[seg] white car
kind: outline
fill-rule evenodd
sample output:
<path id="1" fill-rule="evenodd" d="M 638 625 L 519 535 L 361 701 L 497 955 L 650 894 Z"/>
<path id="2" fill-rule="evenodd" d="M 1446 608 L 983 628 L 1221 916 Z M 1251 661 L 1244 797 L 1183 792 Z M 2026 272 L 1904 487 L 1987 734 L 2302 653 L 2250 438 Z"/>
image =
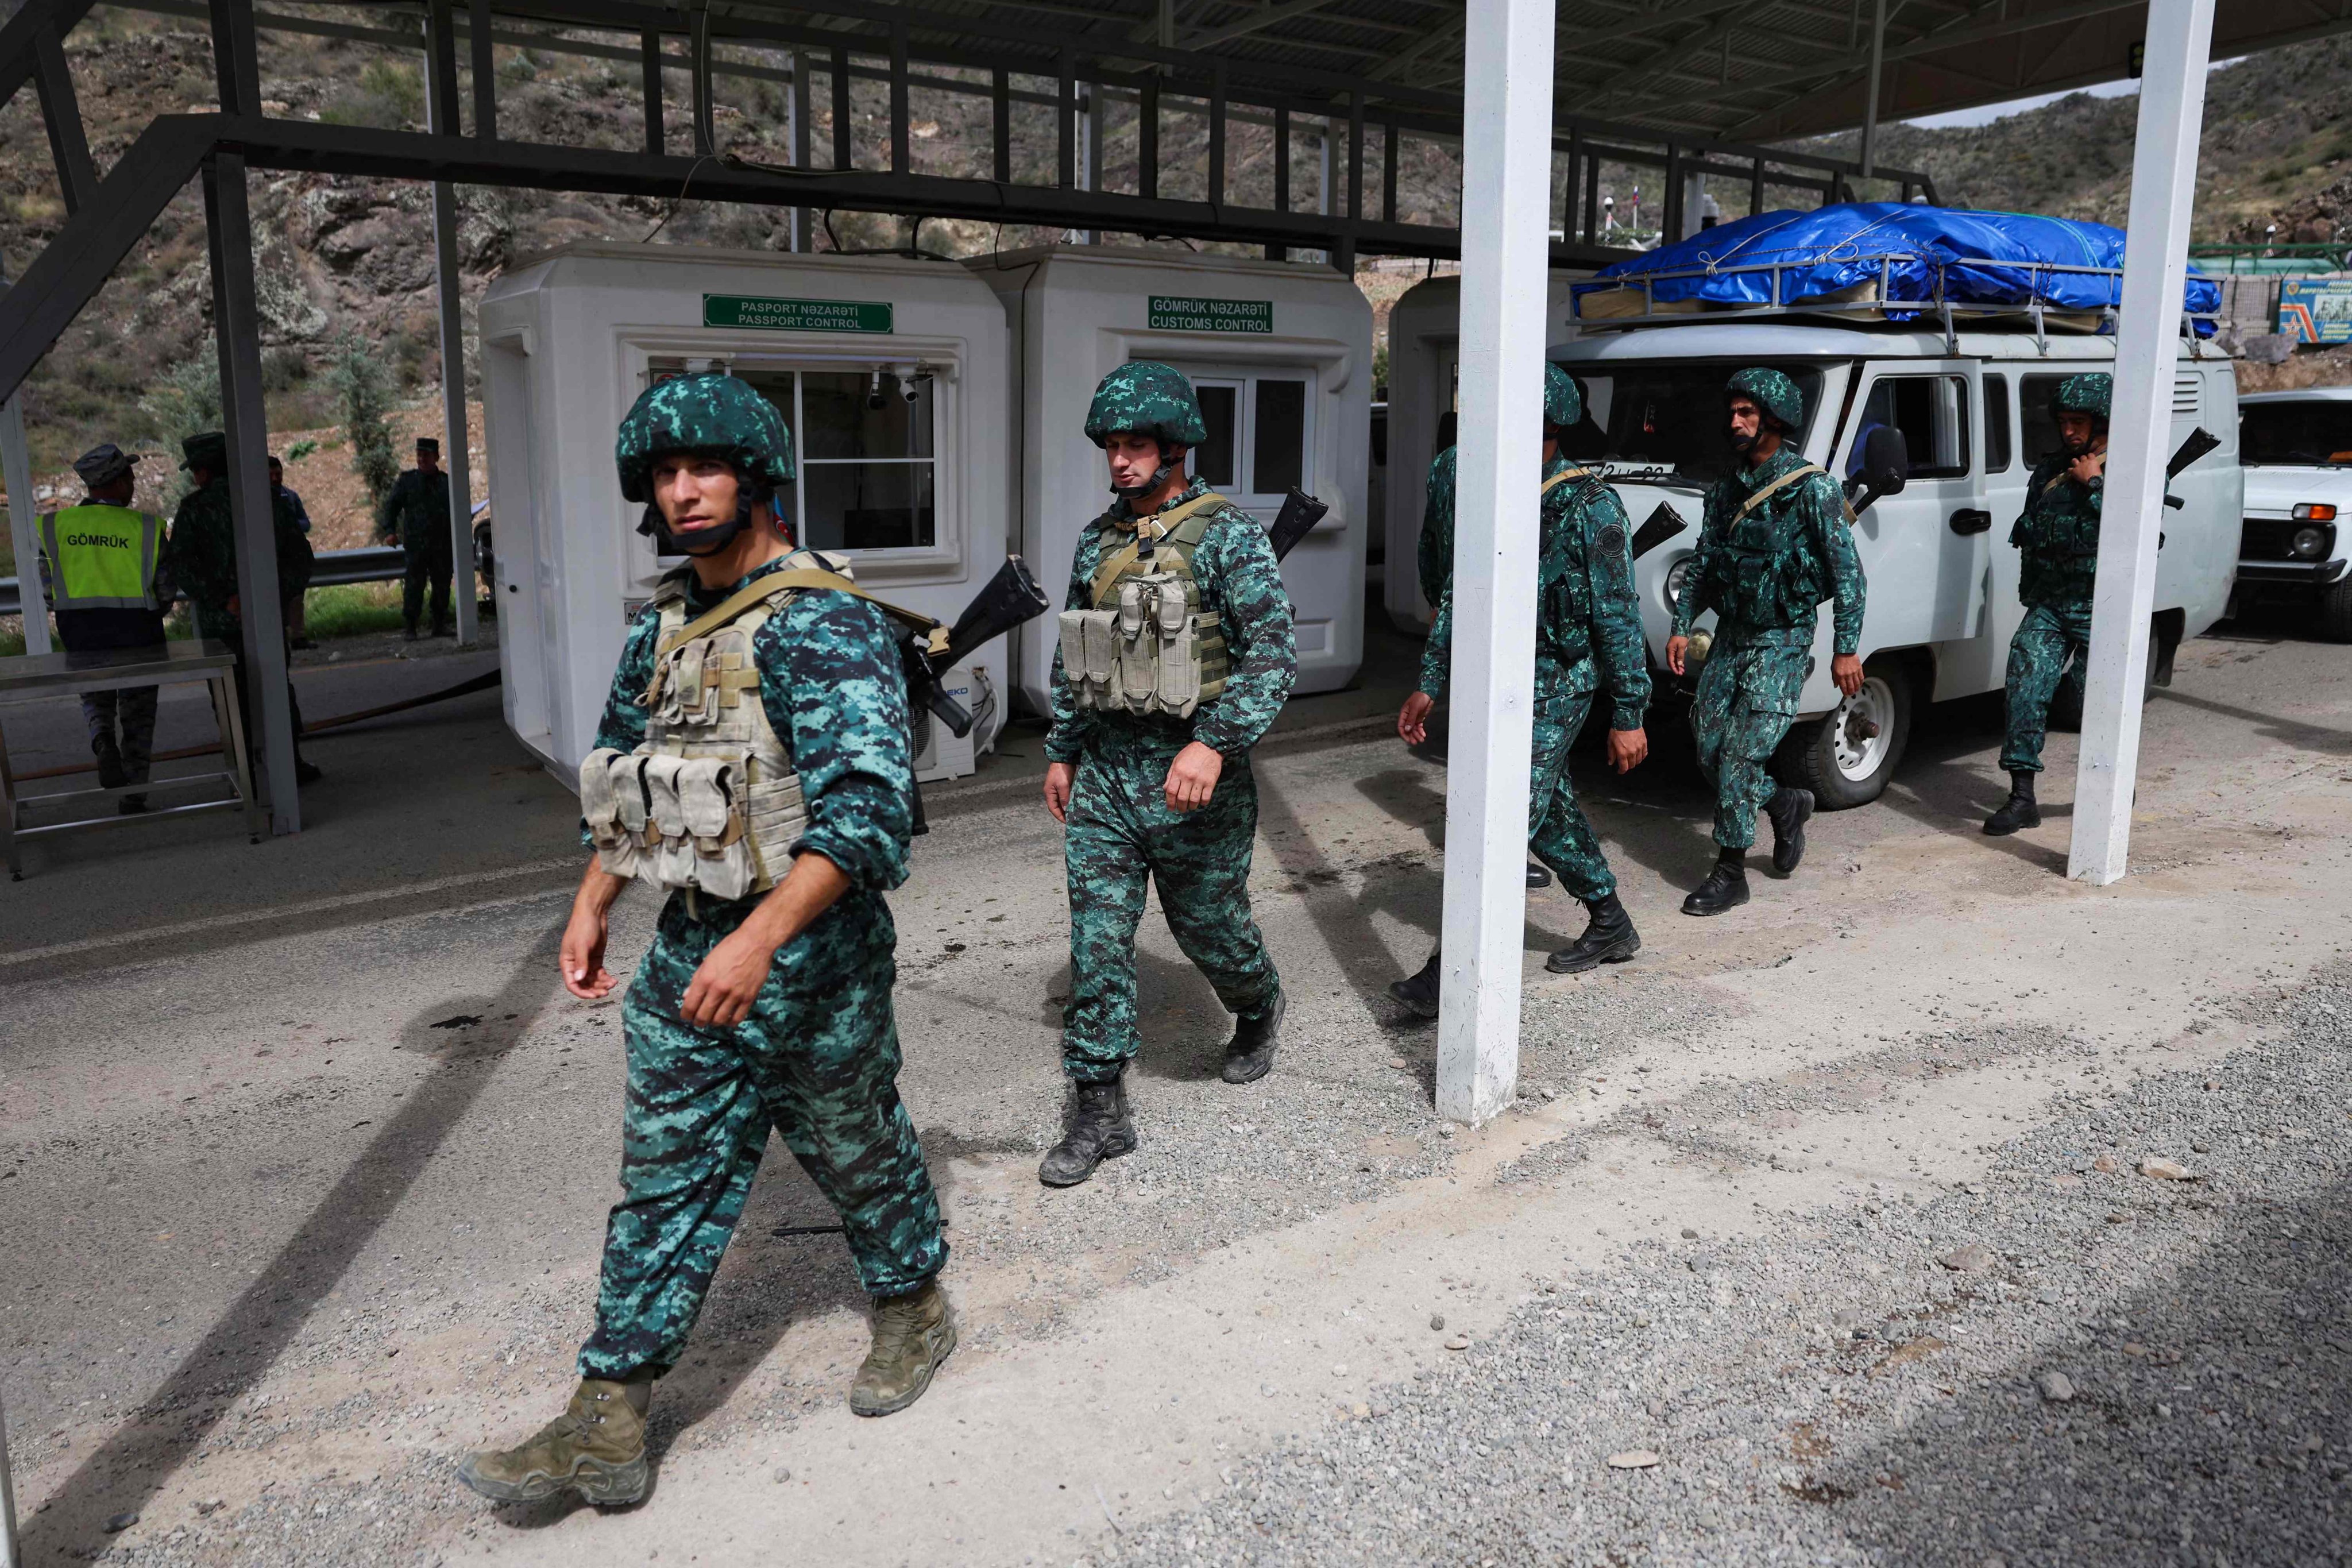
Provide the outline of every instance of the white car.
<path id="1" fill-rule="evenodd" d="M 2348 573 L 2345 524 L 2352 522 L 2352 387 L 2328 387 L 2249 395 L 2241 401 L 2241 458 L 2246 472 L 2242 541 L 2237 570 L 2240 602 L 2255 597 L 2290 597 L 2315 601 L 2325 636 L 2335 641 L 2352 641 L 2352 573 Z"/>
<path id="2" fill-rule="evenodd" d="M 1723 433 L 1722 386 L 1736 369 L 1764 364 L 1786 372 L 1801 389 L 1806 416 L 1794 441 L 1802 456 L 1843 479 L 1859 470 L 1864 435 L 1879 425 L 1900 433 L 1908 458 L 1905 486 L 1864 510 L 1854 533 L 1867 581 L 1863 690 L 1843 700 L 1831 683 L 1831 616 L 1824 605 L 1799 720 L 1775 761 L 1775 773 L 1836 809 L 1875 799 L 1899 763 L 1919 705 L 2000 689 L 2010 640 L 2020 620 L 2017 551 L 2008 543 L 2034 460 L 2058 445 L 2048 403 L 2061 382 L 2076 373 L 2113 371 L 2112 336 L 1826 324 L 1801 320 L 1609 328 L 1588 321 L 1584 336 L 1548 353 L 1583 385 L 1588 419 L 1568 441 L 1570 457 L 1602 462 L 1636 529 L 1636 546 L 1672 530 L 1636 561 L 1636 575 L 1651 661 L 1661 666 L 1675 600 L 1698 536 L 1704 489 L 1731 461 Z M 2231 361 L 2183 341 L 2170 405 L 2172 447 L 2200 425 L 2221 443 L 2171 483 L 2185 508 L 2168 511 L 2158 563 L 2150 673 L 2167 679 L 2173 648 L 2222 616 L 2236 565 L 2243 479 L 2237 461 L 2238 410 Z"/>

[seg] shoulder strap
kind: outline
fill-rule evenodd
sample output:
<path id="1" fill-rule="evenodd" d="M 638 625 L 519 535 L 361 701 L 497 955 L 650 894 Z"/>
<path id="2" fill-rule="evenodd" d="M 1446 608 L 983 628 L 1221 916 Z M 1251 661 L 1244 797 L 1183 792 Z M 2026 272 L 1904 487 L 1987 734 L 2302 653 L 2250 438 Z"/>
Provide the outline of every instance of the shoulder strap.
<path id="1" fill-rule="evenodd" d="M 1731 521 L 1738 523 L 1769 497 L 1790 485 L 1809 476 L 1818 474 L 1826 475 L 1826 470 L 1817 465 L 1807 463 L 1780 477 L 1751 494 L 1735 513 Z"/>
<path id="2" fill-rule="evenodd" d="M 1575 468 L 1563 470 L 1546 479 L 1539 489 L 1539 496 L 1547 496 L 1553 489 L 1563 484 L 1590 477 L 1592 471 L 1588 468 Z"/>
<path id="3" fill-rule="evenodd" d="M 1184 503 L 1138 522 L 1153 524 L 1157 531 L 1155 538 L 1148 541 L 1140 525 L 1134 530 L 1134 537 L 1103 562 L 1094 575 L 1090 587 L 1091 602 L 1098 605 L 1110 586 L 1139 558 L 1145 545 L 1164 539 L 1179 547 L 1189 564 L 1190 555 L 1214 520 L 1213 510 L 1228 503 L 1223 496 L 1210 490 Z M 1106 514 L 1101 521 L 1124 529 L 1124 524 Z"/>
<path id="4" fill-rule="evenodd" d="M 917 632 L 939 640 L 946 629 L 933 618 L 877 598 L 840 574 L 817 568 L 796 568 L 772 573 L 749 584 L 699 617 L 664 637 L 656 653 L 662 657 L 730 623 L 756 606 L 804 590 L 820 589 L 844 593 L 872 604 Z"/>

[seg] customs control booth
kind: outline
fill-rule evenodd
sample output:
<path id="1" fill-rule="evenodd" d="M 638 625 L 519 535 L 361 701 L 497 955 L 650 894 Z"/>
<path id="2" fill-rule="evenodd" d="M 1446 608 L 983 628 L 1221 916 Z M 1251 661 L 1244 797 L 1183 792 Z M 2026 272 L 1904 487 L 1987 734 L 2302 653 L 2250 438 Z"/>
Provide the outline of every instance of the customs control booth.
<path id="1" fill-rule="evenodd" d="M 1327 266 L 1088 245 L 1026 249 L 968 260 L 971 275 L 995 291 L 1014 345 L 1010 512 L 1018 520 L 1018 545 L 1059 609 L 1079 532 L 1111 504 L 1103 457 L 1083 431 L 1091 395 L 1103 374 L 1129 360 L 1162 360 L 1190 375 L 1200 394 L 1210 438 L 1189 458 L 1188 468 L 1269 526 L 1294 484 L 1329 504 L 1330 511 L 1283 562 L 1283 575 L 1297 613 L 1300 693 L 1343 688 L 1361 663 L 1371 373 L 1371 309 L 1351 279 Z M 1017 631 L 1014 682 L 1029 704 L 1046 709 L 1057 622 L 1049 615 Z"/>
<path id="2" fill-rule="evenodd" d="M 997 298 L 962 266 L 914 259 L 586 243 L 517 260 L 487 291 L 478 316 L 507 722 L 567 783 L 592 745 L 626 626 L 677 558 L 658 558 L 615 481 L 613 444 L 619 421 L 645 386 L 664 376 L 724 368 L 772 400 L 794 438 L 801 474 L 782 500 L 803 545 L 848 552 L 862 587 L 950 622 L 997 570 L 1008 550 L 1007 331 Z M 917 765 L 926 780 L 969 774 L 1004 721 L 1008 654 L 1001 639 L 957 668 L 950 689 L 980 721 L 963 742 L 933 722 Z"/>

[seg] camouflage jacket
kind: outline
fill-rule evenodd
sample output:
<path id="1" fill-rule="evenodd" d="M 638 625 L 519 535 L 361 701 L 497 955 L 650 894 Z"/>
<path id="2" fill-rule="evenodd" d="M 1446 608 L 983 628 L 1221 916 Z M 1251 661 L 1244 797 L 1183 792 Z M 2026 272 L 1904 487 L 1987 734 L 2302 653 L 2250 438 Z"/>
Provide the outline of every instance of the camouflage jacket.
<path id="1" fill-rule="evenodd" d="M 377 536 L 387 541 L 395 539 L 410 551 L 450 539 L 449 481 L 446 471 L 427 475 L 414 468 L 401 472 L 379 510 Z"/>
<path id="2" fill-rule="evenodd" d="M 808 825 L 790 852 L 821 854 L 846 873 L 852 889 L 776 957 L 780 971 L 805 963 L 818 929 L 837 921 L 867 922 L 887 943 L 892 930 L 881 894 L 906 880 L 912 829 L 913 774 L 908 709 L 901 664 L 884 612 L 851 595 L 824 589 L 799 592 L 762 626 L 752 643 L 763 711 L 791 756 L 803 793 Z M 630 626 L 594 744 L 631 752 L 646 739 L 648 725 L 643 696 L 651 683 L 661 620 L 658 609 L 649 605 Z M 780 557 L 718 593 L 690 584 L 686 605 L 689 618 L 713 607 L 736 590 L 784 566 Z M 702 899 L 698 907 L 707 919 L 739 924 L 761 895 L 727 903 Z"/>
<path id="3" fill-rule="evenodd" d="M 181 500 L 159 563 L 159 572 L 193 601 L 199 636 L 234 642 L 241 637 L 241 621 L 228 610 L 228 601 L 239 594 L 235 529 L 229 483 L 226 477 L 217 477 Z M 274 536 L 280 590 L 288 597 L 306 588 L 314 569 L 314 556 L 297 513 L 281 490 L 272 498 Z"/>
<path id="4" fill-rule="evenodd" d="M 1595 477 L 1559 483 L 1541 497 L 1538 591 L 1537 700 L 1592 692 L 1605 679 L 1611 700 L 1611 728 L 1621 731 L 1641 729 L 1652 689 L 1634 584 L 1628 519 L 1613 489 Z M 1424 648 L 1420 689 L 1433 698 L 1442 692 L 1450 661 L 1453 585 L 1450 574 L 1442 585 L 1436 618 Z M 1546 479 L 1572 468 L 1570 460 L 1556 457 L 1545 469 Z"/>
<path id="5" fill-rule="evenodd" d="M 1833 653 L 1857 653 L 1864 617 L 1865 583 L 1838 482 L 1823 472 L 1786 485 L 1748 513 L 1734 535 L 1736 515 L 1756 491 L 1805 465 L 1805 458 L 1785 445 L 1769 458 L 1717 481 L 1706 494 L 1702 531 L 1673 622 L 1673 635 L 1687 637 L 1697 616 L 1709 606 L 1744 631 L 1795 631 L 1811 639 L 1822 601 L 1833 601 Z"/>
<path id="6" fill-rule="evenodd" d="M 2019 598 L 2026 607 L 2087 608 L 2093 597 L 2104 486 L 2097 480 L 2087 486 L 2066 474 L 2073 460 L 2062 452 L 2044 457 L 2032 469 L 2027 484 L 2025 508 L 2010 532 L 2010 542 L 2021 551 Z"/>
<path id="7" fill-rule="evenodd" d="M 1187 718 L 1134 715 L 1079 710 L 1057 649 L 1052 669 L 1052 725 L 1045 748 L 1052 762 L 1076 762 L 1092 739 L 1114 734 L 1173 750 L 1196 740 L 1230 757 L 1249 751 L 1269 729 L 1296 683 L 1297 667 L 1294 612 L 1264 528 L 1246 511 L 1229 506 L 1220 509 L 1192 559 L 1203 612 L 1217 614 L 1232 666 L 1222 693 Z M 1074 554 L 1066 609 L 1091 608 L 1092 577 L 1107 554 L 1125 542 L 1120 522 L 1135 515 L 1122 498 L 1108 516 L 1085 529 Z M 1157 510 L 1165 511 L 1210 490 L 1205 481 L 1197 479 Z"/>
<path id="8" fill-rule="evenodd" d="M 1423 516 L 1418 543 L 1418 579 L 1424 598 L 1433 607 L 1441 602 L 1452 575 L 1456 497 L 1456 467 L 1458 447 L 1447 447 L 1432 460 L 1427 474 Z"/>

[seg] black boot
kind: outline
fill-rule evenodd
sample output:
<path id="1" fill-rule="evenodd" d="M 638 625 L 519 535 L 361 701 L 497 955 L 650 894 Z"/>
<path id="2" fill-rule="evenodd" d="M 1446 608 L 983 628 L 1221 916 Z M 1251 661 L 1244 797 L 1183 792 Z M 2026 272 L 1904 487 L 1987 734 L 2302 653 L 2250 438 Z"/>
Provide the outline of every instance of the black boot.
<path id="1" fill-rule="evenodd" d="M 1687 896 L 1682 906 L 1683 913 L 1695 916 L 1712 916 L 1748 902 L 1749 894 L 1744 866 L 1744 849 L 1720 848 L 1717 861 L 1701 886 Z"/>
<path id="2" fill-rule="evenodd" d="M 1424 966 L 1413 975 L 1392 983 L 1389 988 L 1390 994 L 1416 1016 L 1424 1020 L 1434 1020 L 1440 1012 L 1440 952 L 1433 951 Z"/>
<path id="3" fill-rule="evenodd" d="M 1814 795 L 1805 789 L 1781 786 L 1764 807 L 1773 826 L 1775 839 L 1771 860 L 1774 871 L 1784 876 L 1793 872 L 1801 861 L 1806 846 L 1804 827 L 1814 809 Z"/>
<path id="4" fill-rule="evenodd" d="M 1542 889 L 1549 886 L 1553 879 L 1549 871 L 1540 864 L 1530 862 L 1526 868 L 1526 885 L 1529 889 Z"/>
<path id="5" fill-rule="evenodd" d="M 1221 1076 L 1229 1084 L 1246 1084 L 1264 1078 L 1272 1067 L 1279 1026 L 1286 1006 L 1286 996 L 1279 991 L 1272 1005 L 1259 1017 L 1239 1019 L 1233 1039 L 1228 1043 L 1226 1058 Z"/>
<path id="6" fill-rule="evenodd" d="M 110 735 L 97 740 L 92 746 L 96 760 L 96 769 L 100 787 L 108 789 L 120 788 L 131 782 L 114 739 Z"/>
<path id="7" fill-rule="evenodd" d="M 2007 836 L 2021 829 L 2040 826 L 2041 818 L 2035 796 L 2034 773 L 2031 771 L 2016 771 L 2011 773 L 2011 794 L 2002 806 L 1985 821 L 1982 831 L 1988 836 Z"/>
<path id="8" fill-rule="evenodd" d="M 1039 1178 L 1044 1184 L 1058 1187 L 1075 1185 L 1087 1179 L 1101 1161 L 1132 1152 L 1138 1145 L 1121 1078 L 1103 1082 L 1076 1084 L 1065 1117 L 1063 1139 L 1045 1156 L 1039 1168 Z"/>
<path id="9" fill-rule="evenodd" d="M 1640 951 L 1641 940 L 1632 920 L 1614 892 L 1586 903 L 1591 917 L 1587 929 L 1570 947 L 1550 954 L 1546 965 L 1550 972 L 1560 973 L 1582 973 L 1604 963 L 1617 963 L 1628 961 Z"/>

